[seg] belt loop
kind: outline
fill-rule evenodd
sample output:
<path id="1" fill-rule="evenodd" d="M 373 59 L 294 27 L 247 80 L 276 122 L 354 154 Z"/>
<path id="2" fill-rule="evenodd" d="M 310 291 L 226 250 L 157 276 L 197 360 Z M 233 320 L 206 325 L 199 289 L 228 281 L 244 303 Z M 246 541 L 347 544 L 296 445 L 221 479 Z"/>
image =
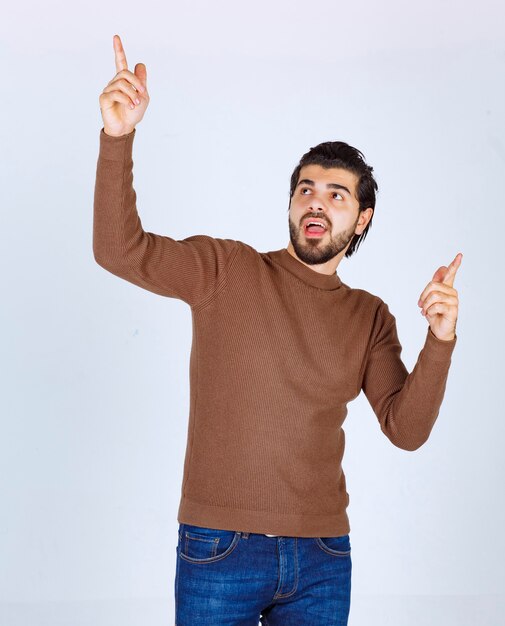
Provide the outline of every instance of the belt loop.
<path id="1" fill-rule="evenodd" d="M 240 533 L 241 535 L 244 539 L 248 539 L 249 535 L 249 532 L 242 532 Z"/>

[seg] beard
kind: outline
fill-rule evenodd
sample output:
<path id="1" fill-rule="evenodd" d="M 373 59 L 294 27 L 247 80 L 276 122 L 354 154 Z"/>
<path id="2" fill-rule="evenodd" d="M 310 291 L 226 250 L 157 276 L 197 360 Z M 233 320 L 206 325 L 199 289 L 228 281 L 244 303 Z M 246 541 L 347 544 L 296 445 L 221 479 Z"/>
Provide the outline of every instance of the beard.
<path id="1" fill-rule="evenodd" d="M 304 228 L 296 226 L 289 216 L 288 216 L 290 239 L 296 254 L 301 261 L 310 265 L 322 264 L 332 259 L 344 250 L 350 242 L 355 237 L 355 229 L 359 219 L 359 214 L 354 224 L 346 230 L 338 233 L 332 236 L 330 227 L 321 238 L 310 238 L 305 236 Z M 323 241 L 329 233 L 329 241 L 323 244 Z"/>

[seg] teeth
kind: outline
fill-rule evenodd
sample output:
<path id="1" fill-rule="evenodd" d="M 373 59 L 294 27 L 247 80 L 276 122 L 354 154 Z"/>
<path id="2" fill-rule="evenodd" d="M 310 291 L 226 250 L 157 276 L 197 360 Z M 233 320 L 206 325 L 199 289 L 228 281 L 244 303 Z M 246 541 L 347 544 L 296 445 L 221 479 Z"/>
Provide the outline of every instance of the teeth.
<path id="1" fill-rule="evenodd" d="M 319 222 L 312 222 L 312 221 L 307 223 L 307 226 L 311 225 L 315 225 L 322 226 L 325 230 L 326 228 L 326 227 L 323 223 Z"/>

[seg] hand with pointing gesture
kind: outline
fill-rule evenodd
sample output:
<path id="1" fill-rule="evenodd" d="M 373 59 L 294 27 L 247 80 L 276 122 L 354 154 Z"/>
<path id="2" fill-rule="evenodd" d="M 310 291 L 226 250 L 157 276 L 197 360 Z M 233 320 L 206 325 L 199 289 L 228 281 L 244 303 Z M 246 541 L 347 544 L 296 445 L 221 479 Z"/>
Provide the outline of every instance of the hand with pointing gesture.
<path id="1" fill-rule="evenodd" d="M 426 316 L 429 323 L 431 331 L 438 339 L 445 340 L 451 340 L 455 338 L 456 323 L 458 315 L 458 292 L 453 287 L 454 280 L 462 259 L 462 253 L 458 253 L 454 259 L 448 267 L 444 266 L 439 267 L 433 276 L 432 280 L 422 292 L 417 305 L 421 307 L 421 313 Z"/>
<path id="2" fill-rule="evenodd" d="M 103 120 L 105 133 L 112 136 L 120 136 L 132 132 L 138 122 L 142 120 L 150 99 L 148 94 L 146 82 L 147 78 L 146 69 L 144 63 L 137 63 L 134 73 L 128 70 L 126 58 L 120 37 L 114 34 L 113 45 L 115 53 L 115 61 L 117 73 L 107 85 L 99 96 L 100 108 Z"/>

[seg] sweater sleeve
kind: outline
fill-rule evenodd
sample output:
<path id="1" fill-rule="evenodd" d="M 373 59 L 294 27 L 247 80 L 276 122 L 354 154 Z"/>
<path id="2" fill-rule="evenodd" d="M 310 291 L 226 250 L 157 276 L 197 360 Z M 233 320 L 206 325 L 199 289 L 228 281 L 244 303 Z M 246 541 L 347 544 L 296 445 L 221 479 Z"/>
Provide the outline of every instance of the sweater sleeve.
<path id="1" fill-rule="evenodd" d="M 457 339 L 457 335 L 451 340 L 441 340 L 436 337 L 428 326 L 424 345 L 411 373 L 408 372 L 401 358 L 402 347 L 398 338 L 395 318 L 385 303 L 381 301 L 377 313 L 362 384 L 362 388 L 379 421 L 382 432 L 388 437 L 393 444 L 402 449 L 412 451 L 417 449 L 427 441 L 438 415 L 445 391 L 451 358 Z"/>
<path id="2" fill-rule="evenodd" d="M 107 135 L 101 127 L 94 194 L 93 249 L 95 261 L 109 272 L 147 290 L 163 296 L 181 299 L 194 308 L 210 300 L 226 279 L 227 269 L 236 253 L 240 242 L 234 240 L 214 238 L 206 235 L 194 235 L 181 240 L 144 231 L 136 206 L 136 193 L 133 186 L 133 171 L 132 148 L 136 131 L 117 137 Z"/>

